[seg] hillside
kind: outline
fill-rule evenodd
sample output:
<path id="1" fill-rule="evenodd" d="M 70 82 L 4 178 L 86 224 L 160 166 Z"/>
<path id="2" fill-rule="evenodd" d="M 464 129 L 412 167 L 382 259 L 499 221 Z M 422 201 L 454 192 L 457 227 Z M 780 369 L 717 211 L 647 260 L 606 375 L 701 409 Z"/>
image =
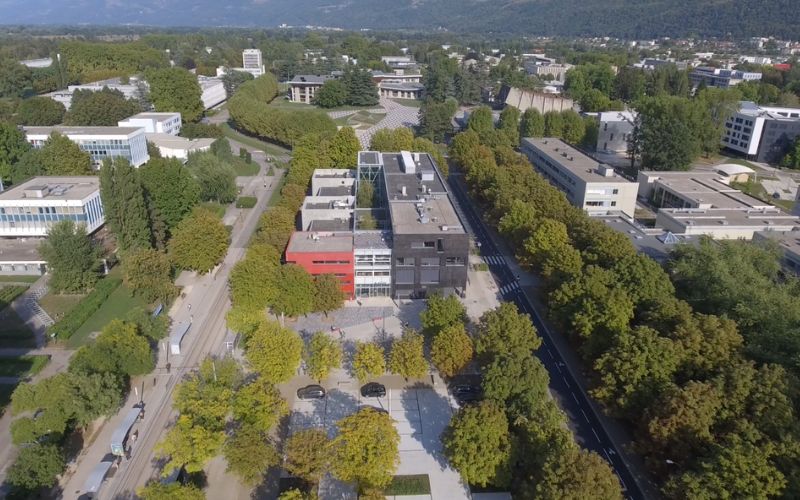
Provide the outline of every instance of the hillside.
<path id="1" fill-rule="evenodd" d="M 319 25 L 349 28 L 395 29 L 400 28 L 428 29 L 441 27 L 453 31 L 486 32 L 503 32 L 519 34 L 576 36 L 589 35 L 640 38 L 693 35 L 742 37 L 767 35 L 796 38 L 800 15 L 795 0 L 434 0 L 231 0 L 223 3 L 212 0 L 138 0 L 134 5 L 112 0 L 30 0 L 20 9 L 20 0 L 0 0 L 0 18 L 4 24 L 137 24 L 167 26 L 253 26 L 274 27 L 284 23 L 293 26 Z"/>

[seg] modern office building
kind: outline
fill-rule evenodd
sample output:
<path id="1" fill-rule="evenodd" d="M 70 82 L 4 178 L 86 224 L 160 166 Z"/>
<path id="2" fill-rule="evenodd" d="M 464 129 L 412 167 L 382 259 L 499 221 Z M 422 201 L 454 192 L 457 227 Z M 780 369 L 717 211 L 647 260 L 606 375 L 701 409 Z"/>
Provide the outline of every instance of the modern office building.
<path id="1" fill-rule="evenodd" d="M 289 96 L 291 101 L 296 102 L 311 104 L 317 91 L 321 88 L 325 81 L 335 78 L 330 75 L 296 75 L 293 79 L 288 82 L 289 86 Z"/>
<path id="2" fill-rule="evenodd" d="M 88 233 L 92 233 L 105 223 L 103 206 L 100 197 L 100 187 L 99 178 L 95 176 L 75 176 L 73 177 L 36 177 L 0 193 L 0 237 L 29 237 L 46 236 L 52 225 L 62 220 L 72 220 L 80 224 L 84 224 Z"/>
<path id="3" fill-rule="evenodd" d="M 756 81 L 761 80 L 763 74 L 756 72 L 747 72 L 736 70 L 724 69 L 701 66 L 696 68 L 689 73 L 689 78 L 692 86 L 696 88 L 702 82 L 709 87 L 729 88 L 745 81 Z"/>
<path id="4" fill-rule="evenodd" d="M 145 134 L 146 140 L 158 148 L 160 155 L 165 158 L 175 158 L 186 161 L 190 154 L 198 152 L 208 151 L 215 139 L 207 138 L 200 138 L 192 139 L 161 133 L 153 133 L 151 134 Z"/>
<path id="5" fill-rule="evenodd" d="M 565 194 L 570 203 L 585 210 L 590 215 L 606 215 L 620 212 L 629 217 L 634 216 L 638 185 L 616 174 L 612 167 L 599 163 L 558 139 L 552 138 L 523 138 L 520 150 L 528 157 L 535 169 L 551 183 Z"/>
<path id="6" fill-rule="evenodd" d="M 733 171 L 723 164 L 717 171 L 689 172 L 639 172 L 639 198 L 648 201 L 657 211 L 655 226 L 677 235 L 705 235 L 720 239 L 751 239 L 757 231 L 789 231 L 800 227 L 800 218 L 786 213 L 774 206 L 745 194 L 729 185 L 730 180 L 740 180 L 748 173 Z"/>
<path id="7" fill-rule="evenodd" d="M 80 149 L 89 153 L 94 167 L 99 168 L 103 161 L 108 158 L 125 158 L 135 167 L 139 167 L 149 160 L 144 129 L 136 127 L 82 127 L 54 126 L 52 127 L 23 127 L 28 142 L 36 149 L 40 149 L 53 132 L 62 134 L 77 144 Z"/>
<path id="8" fill-rule="evenodd" d="M 596 147 L 597 152 L 616 153 L 626 153 L 628 149 L 628 145 L 633 133 L 635 121 L 637 116 L 636 112 L 628 111 L 611 111 L 597 113 L 598 127 L 598 137 Z"/>
<path id="9" fill-rule="evenodd" d="M 565 63 L 564 64 L 548 63 L 540 63 L 535 60 L 524 62 L 524 68 L 529 75 L 534 75 L 544 79 L 550 79 L 561 82 L 565 81 L 566 72 L 573 68 L 573 65 Z"/>
<path id="10" fill-rule="evenodd" d="M 725 125 L 725 134 L 722 139 L 721 145 L 730 150 L 743 155 L 750 159 L 761 162 L 779 163 L 796 137 L 800 136 L 800 109 L 796 108 L 761 106 L 749 101 L 742 101 L 738 111 L 729 118 Z"/>
<path id="11" fill-rule="evenodd" d="M 118 127 L 136 127 L 143 128 L 146 134 L 167 134 L 177 136 L 180 132 L 182 125 L 181 114 L 176 112 L 142 112 L 118 122 Z"/>
<path id="12" fill-rule="evenodd" d="M 378 84 L 379 95 L 386 98 L 403 99 L 414 99 L 418 100 L 422 99 L 424 89 L 424 85 L 420 83 L 410 83 L 402 81 L 389 79 L 385 79 Z"/>
<path id="13" fill-rule="evenodd" d="M 242 69 L 246 72 L 251 73 L 255 78 L 266 73 L 263 62 L 261 49 L 244 49 L 242 55 L 243 64 Z"/>
<path id="14" fill-rule="evenodd" d="M 446 186 L 429 154 L 408 152 L 388 153 L 361 151 L 356 178 L 350 170 L 318 169 L 312 179 L 312 196 L 307 197 L 302 209 L 302 230 L 293 235 L 286 250 L 286 261 L 301 265 L 312 274 L 333 273 L 341 280 L 343 290 L 356 297 L 387 296 L 398 298 L 423 298 L 431 292 L 460 293 L 466 287 L 469 238 L 452 204 Z M 368 183 L 375 192 L 375 206 L 368 208 L 355 208 L 355 200 L 359 189 L 365 189 Z M 316 204 L 323 197 L 325 203 Z"/>

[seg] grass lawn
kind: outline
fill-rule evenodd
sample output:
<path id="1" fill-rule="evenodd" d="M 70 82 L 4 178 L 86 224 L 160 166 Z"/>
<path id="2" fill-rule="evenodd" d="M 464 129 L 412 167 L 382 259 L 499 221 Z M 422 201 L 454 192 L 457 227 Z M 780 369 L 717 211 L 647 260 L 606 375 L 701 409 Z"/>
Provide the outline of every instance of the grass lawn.
<path id="1" fill-rule="evenodd" d="M 28 286 L 14 285 L 7 286 L 0 286 L 0 311 L 7 307 L 14 299 L 27 290 Z"/>
<path id="2" fill-rule="evenodd" d="M 0 275 L 0 283 L 33 283 L 38 280 L 42 276 L 36 275 Z"/>
<path id="3" fill-rule="evenodd" d="M 408 107 L 414 107 L 419 108 L 422 106 L 423 102 L 422 100 L 412 99 L 390 99 L 393 101 L 401 105 Z"/>
<path id="4" fill-rule="evenodd" d="M 40 298 L 39 303 L 40 307 L 45 310 L 52 319 L 56 320 L 62 317 L 80 302 L 86 296 L 82 294 L 64 294 L 64 295 L 52 293 L 49 293 Z"/>
<path id="5" fill-rule="evenodd" d="M 17 348 L 29 348 L 36 347 L 35 339 L 32 332 L 22 321 L 12 309 L 8 309 L 0 313 L 0 347 Z"/>
<path id="6" fill-rule="evenodd" d="M 226 210 L 226 206 L 217 202 L 209 201 L 208 202 L 204 202 L 199 205 L 201 207 L 212 212 L 220 218 L 223 218 Z"/>
<path id="7" fill-rule="evenodd" d="M 416 495 L 429 495 L 431 492 L 428 474 L 422 474 L 420 475 L 402 475 L 394 476 L 391 483 L 382 493 L 387 496 Z"/>
<path id="8" fill-rule="evenodd" d="M 252 161 L 249 163 L 235 155 L 232 161 L 231 160 L 231 165 L 236 173 L 237 176 L 247 176 L 249 177 L 257 175 L 260 169 L 259 163 Z"/>
<path id="9" fill-rule="evenodd" d="M 91 333 L 99 331 L 108 323 L 113 319 L 124 318 L 130 310 L 140 307 L 145 307 L 146 305 L 141 299 L 134 297 L 129 289 L 123 284 L 116 289 L 108 298 L 104 304 L 68 339 L 67 344 L 69 348 L 76 348 L 86 343 L 89 339 Z"/>
<path id="10" fill-rule="evenodd" d="M 348 117 L 348 124 L 352 126 L 362 125 L 366 125 L 371 126 L 376 124 L 380 122 L 386 115 L 385 113 L 370 113 L 366 111 L 358 111 L 358 112 Z"/>
<path id="11" fill-rule="evenodd" d="M 773 198 L 760 183 L 751 181 L 746 183 L 732 183 L 732 187 L 736 188 L 749 195 L 768 203 L 772 204 L 790 212 L 792 211 L 795 203 L 793 200 L 782 200 Z"/>
<path id="12" fill-rule="evenodd" d="M 277 145 L 271 144 L 255 138 L 244 135 L 230 127 L 226 122 L 220 125 L 225 137 L 239 142 L 265 152 L 271 155 L 281 156 L 290 154 L 290 151 Z"/>
<path id="13" fill-rule="evenodd" d="M 7 377 L 17 377 L 22 378 L 35 375 L 41 371 L 47 364 L 50 360 L 49 356 L 45 355 L 25 355 L 14 357 L 0 357 L 0 376 Z"/>
<path id="14" fill-rule="evenodd" d="M 246 209 L 252 208 L 256 205 L 257 201 L 257 197 L 247 196 L 239 196 L 236 201 L 236 207 L 239 208 L 248 208 Z"/>

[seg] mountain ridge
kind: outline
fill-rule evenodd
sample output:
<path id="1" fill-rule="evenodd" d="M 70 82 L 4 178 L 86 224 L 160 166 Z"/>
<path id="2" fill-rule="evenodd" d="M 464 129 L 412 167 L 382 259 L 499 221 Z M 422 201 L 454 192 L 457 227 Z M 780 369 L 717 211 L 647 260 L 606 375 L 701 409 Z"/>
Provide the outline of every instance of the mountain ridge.
<path id="1" fill-rule="evenodd" d="M 75 0 L 65 3 L 61 0 L 30 0 L 20 9 L 19 0 L 0 0 L 0 18 L 3 24 L 135 24 L 157 26 L 210 26 L 276 27 L 282 24 L 326 26 L 347 29 L 443 29 L 466 32 L 499 32 L 535 36 L 613 36 L 621 38 L 650 38 L 664 36 L 708 36 L 741 38 L 751 36 L 797 37 L 800 12 L 793 0 L 443 0 L 232 0 L 223 5 L 213 0 L 140 0 L 134 4 L 124 4 L 118 0 Z"/>

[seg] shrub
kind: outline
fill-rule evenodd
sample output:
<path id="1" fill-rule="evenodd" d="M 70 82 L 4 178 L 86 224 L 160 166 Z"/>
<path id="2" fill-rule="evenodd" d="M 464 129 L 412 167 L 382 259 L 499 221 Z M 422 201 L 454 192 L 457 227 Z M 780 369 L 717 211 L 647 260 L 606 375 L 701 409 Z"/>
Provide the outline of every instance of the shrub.
<path id="1" fill-rule="evenodd" d="M 71 337 L 102 305 L 107 299 L 122 283 L 122 279 L 108 277 L 98 282 L 94 289 L 60 320 L 50 328 L 50 333 L 60 339 L 65 340 Z"/>
<path id="2" fill-rule="evenodd" d="M 247 196 L 240 196 L 236 201 L 236 208 L 252 208 L 256 205 L 257 201 L 257 197 Z"/>

